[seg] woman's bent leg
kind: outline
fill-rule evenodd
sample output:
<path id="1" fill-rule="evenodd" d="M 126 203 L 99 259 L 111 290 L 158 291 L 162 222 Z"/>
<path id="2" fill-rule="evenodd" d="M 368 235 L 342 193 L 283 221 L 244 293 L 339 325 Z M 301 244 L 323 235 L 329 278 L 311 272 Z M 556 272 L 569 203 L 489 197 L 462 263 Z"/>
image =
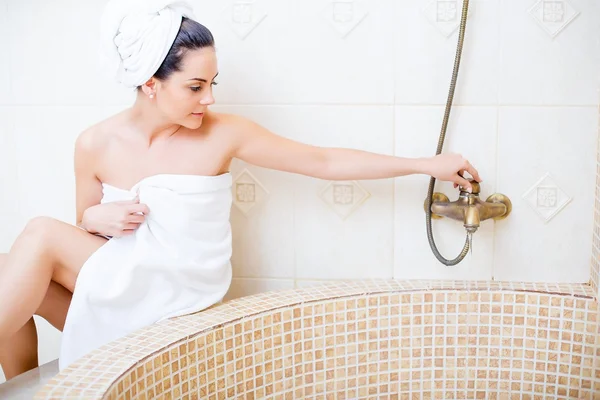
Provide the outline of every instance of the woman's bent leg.
<path id="1" fill-rule="evenodd" d="M 7 380 L 32 369 L 38 367 L 38 340 L 36 326 L 32 317 L 20 330 L 4 343 L 0 345 L 0 364 Z"/>
<path id="2" fill-rule="evenodd" d="M 34 313 L 43 317 L 59 330 L 63 328 L 71 296 L 79 270 L 89 256 L 105 243 L 105 239 L 90 234 L 74 226 L 49 218 L 36 218 L 29 223 L 23 233 L 18 237 L 9 254 L 0 259 L 3 265 L 0 269 L 0 296 L 3 300 L 0 309 L 0 361 L 8 378 L 28 370 L 37 366 L 37 335 L 32 317 Z"/>
<path id="3" fill-rule="evenodd" d="M 20 330 L 4 343 L 0 343 L 0 365 L 2 368 L 6 379 L 10 379 L 18 375 L 38 366 L 38 339 L 36 326 L 32 317 Z M 72 293 L 52 280 L 45 297 L 35 314 L 41 316 L 57 329 L 62 331 L 71 299 Z M 2 270 L 7 254 L 0 254 L 0 271 Z"/>

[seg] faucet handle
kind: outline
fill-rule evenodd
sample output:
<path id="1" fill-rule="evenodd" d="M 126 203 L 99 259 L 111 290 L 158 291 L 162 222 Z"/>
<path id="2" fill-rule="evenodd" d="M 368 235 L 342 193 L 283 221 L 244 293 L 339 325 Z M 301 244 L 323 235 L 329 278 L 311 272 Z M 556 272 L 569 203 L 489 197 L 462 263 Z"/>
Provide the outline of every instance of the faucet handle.
<path id="1" fill-rule="evenodd" d="M 479 194 L 480 192 L 480 184 L 476 181 L 473 179 L 468 179 L 472 187 L 472 194 Z M 459 190 L 465 192 L 467 192 L 467 188 L 462 186 L 463 185 L 459 185 Z"/>

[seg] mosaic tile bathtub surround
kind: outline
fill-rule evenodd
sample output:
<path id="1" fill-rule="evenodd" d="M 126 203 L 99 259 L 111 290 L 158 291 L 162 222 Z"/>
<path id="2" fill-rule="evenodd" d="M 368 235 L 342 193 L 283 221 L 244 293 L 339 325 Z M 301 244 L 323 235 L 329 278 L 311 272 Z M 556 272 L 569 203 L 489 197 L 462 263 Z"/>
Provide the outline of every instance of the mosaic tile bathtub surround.
<path id="1" fill-rule="evenodd" d="M 404 281 L 371 281 L 362 283 L 343 282 L 304 289 L 264 293 L 231 301 L 202 312 L 160 323 L 103 347 L 57 376 L 36 395 L 38 399 L 282 399 L 410 399 L 415 398 L 450 399 L 600 399 L 600 357 L 599 312 L 593 289 L 587 285 L 563 285 L 468 282 Z"/>

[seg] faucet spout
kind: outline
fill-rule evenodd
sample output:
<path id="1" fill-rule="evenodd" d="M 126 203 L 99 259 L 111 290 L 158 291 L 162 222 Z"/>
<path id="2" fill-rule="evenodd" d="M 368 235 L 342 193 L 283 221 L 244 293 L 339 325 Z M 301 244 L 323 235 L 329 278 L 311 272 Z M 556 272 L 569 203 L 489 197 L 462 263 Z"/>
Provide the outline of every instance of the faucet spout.
<path id="1" fill-rule="evenodd" d="M 472 234 L 476 232 L 480 225 L 480 212 L 477 206 L 473 205 L 470 205 L 465 208 L 464 217 L 464 226 L 468 233 Z"/>

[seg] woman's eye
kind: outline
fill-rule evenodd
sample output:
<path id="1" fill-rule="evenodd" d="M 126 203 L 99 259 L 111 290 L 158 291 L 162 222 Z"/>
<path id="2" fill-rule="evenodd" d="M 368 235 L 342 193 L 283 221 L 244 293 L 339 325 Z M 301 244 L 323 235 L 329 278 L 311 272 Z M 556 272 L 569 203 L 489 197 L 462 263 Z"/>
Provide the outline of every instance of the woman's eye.
<path id="1" fill-rule="evenodd" d="M 199 86 L 197 87 L 190 87 L 191 90 L 195 92 L 201 91 L 202 89 L 203 88 Z M 213 86 L 218 85 L 218 82 L 212 82 L 211 85 Z"/>

